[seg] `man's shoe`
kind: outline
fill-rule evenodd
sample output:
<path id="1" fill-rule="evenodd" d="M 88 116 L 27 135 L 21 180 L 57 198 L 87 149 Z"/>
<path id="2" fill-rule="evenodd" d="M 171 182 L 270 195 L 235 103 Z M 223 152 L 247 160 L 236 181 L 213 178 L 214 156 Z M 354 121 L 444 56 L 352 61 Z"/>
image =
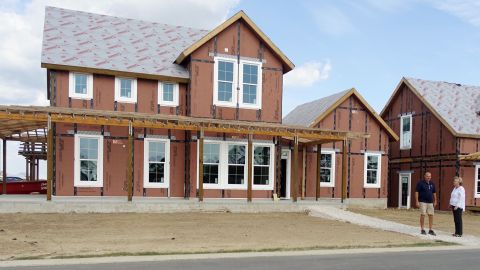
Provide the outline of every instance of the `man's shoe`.
<path id="1" fill-rule="evenodd" d="M 434 236 L 436 236 L 436 234 L 433 230 L 429 230 L 428 234 Z"/>
<path id="2" fill-rule="evenodd" d="M 422 235 L 426 235 L 426 231 L 423 229 L 422 228 L 421 233 Z"/>

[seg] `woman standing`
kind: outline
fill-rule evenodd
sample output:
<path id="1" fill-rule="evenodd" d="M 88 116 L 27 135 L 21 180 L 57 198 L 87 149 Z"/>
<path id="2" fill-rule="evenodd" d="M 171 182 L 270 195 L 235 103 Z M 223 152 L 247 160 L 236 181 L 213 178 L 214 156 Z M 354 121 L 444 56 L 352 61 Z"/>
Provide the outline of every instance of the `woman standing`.
<path id="1" fill-rule="evenodd" d="M 465 191 L 462 185 L 463 181 L 461 177 L 455 176 L 453 182 L 454 188 L 452 191 L 450 201 L 450 205 L 452 209 L 454 219 L 455 227 L 455 233 L 451 236 L 457 237 L 461 237 L 463 233 L 462 212 L 465 211 Z"/>

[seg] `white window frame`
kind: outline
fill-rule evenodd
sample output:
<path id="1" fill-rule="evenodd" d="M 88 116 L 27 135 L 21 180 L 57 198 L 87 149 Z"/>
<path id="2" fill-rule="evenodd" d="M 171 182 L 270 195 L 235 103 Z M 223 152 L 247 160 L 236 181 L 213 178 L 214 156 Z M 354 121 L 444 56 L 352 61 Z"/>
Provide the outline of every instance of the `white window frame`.
<path id="1" fill-rule="evenodd" d="M 382 170 L 381 172 L 382 165 L 381 167 L 382 159 L 382 154 L 378 153 L 376 153 L 366 152 L 364 155 L 364 188 L 380 188 L 381 186 L 381 176 Z M 377 178 L 377 183 L 375 184 L 371 184 L 367 183 L 367 171 L 368 157 L 370 156 L 377 156 L 378 158 Z"/>
<path id="2" fill-rule="evenodd" d="M 74 139 L 74 187 L 103 187 L 103 136 L 101 135 L 77 134 L 75 134 Z M 97 151 L 98 149 L 97 158 L 97 181 L 80 181 L 80 138 L 89 138 L 89 139 L 93 138 L 98 139 L 98 144 Z"/>
<path id="3" fill-rule="evenodd" d="M 69 97 L 75 99 L 87 99 L 89 100 L 93 98 L 93 75 L 88 73 L 76 72 L 69 72 Z M 85 94 L 75 93 L 75 75 L 77 74 L 86 75 L 87 77 L 87 93 Z"/>
<path id="4" fill-rule="evenodd" d="M 240 190 L 246 190 L 248 186 L 248 143 L 245 141 L 232 141 L 210 140 L 204 140 L 204 144 L 213 143 L 220 144 L 220 154 L 219 175 L 218 184 L 210 184 L 204 183 L 203 185 L 204 189 L 217 189 Z M 244 183 L 240 185 L 228 184 L 228 145 L 243 145 L 246 147 L 245 158 L 245 172 Z M 274 144 L 260 142 L 253 143 L 252 156 L 254 153 L 254 148 L 257 146 L 267 146 L 271 147 L 270 156 L 270 169 L 269 171 L 271 180 L 268 185 L 257 185 L 253 184 L 253 178 L 252 179 L 252 190 L 273 190 L 275 181 L 274 166 L 275 162 L 274 157 L 275 157 L 274 152 Z M 197 165 L 197 188 L 199 188 L 199 180 L 200 178 L 199 169 Z M 199 158 L 199 144 L 197 140 L 197 162 Z"/>
<path id="5" fill-rule="evenodd" d="M 179 106 L 179 84 L 174 82 L 165 82 L 159 81 L 158 84 L 158 104 L 162 106 L 166 106 L 173 107 Z M 167 101 L 163 100 L 163 88 L 164 84 L 172 84 L 173 86 L 173 101 Z"/>
<path id="6" fill-rule="evenodd" d="M 143 184 L 144 188 L 169 188 L 170 186 L 170 139 L 152 138 L 144 138 L 144 171 Z M 165 149 L 164 182 L 162 183 L 153 183 L 149 182 L 149 142 L 165 142 Z"/>
<path id="7" fill-rule="evenodd" d="M 480 181 L 480 176 L 479 172 L 480 168 L 480 164 L 479 164 L 475 166 L 475 182 L 474 197 L 476 198 L 480 198 L 480 194 L 478 191 L 477 193 L 479 183 Z"/>
<path id="8" fill-rule="evenodd" d="M 324 182 L 320 182 L 320 187 L 335 187 L 335 181 L 336 161 L 336 152 L 332 150 L 321 150 L 321 154 L 330 154 L 332 158 L 332 164 L 330 176 L 331 182 L 329 183 Z"/>
<path id="9" fill-rule="evenodd" d="M 253 165 L 252 172 L 252 189 L 257 190 L 273 190 L 274 186 L 275 179 L 274 168 L 274 157 L 275 157 L 274 153 L 275 147 L 274 149 L 274 144 L 270 143 L 253 143 L 252 156 L 252 167 Z M 270 148 L 269 167 L 269 184 L 267 185 L 259 185 L 254 183 L 254 170 L 255 166 L 254 153 L 255 147 L 268 147 Z M 248 178 L 248 163 L 246 167 L 247 171 L 247 180 Z M 248 148 L 247 150 L 247 155 L 248 153 Z M 258 165 L 256 166 L 260 166 L 262 165 Z"/>
<path id="10" fill-rule="evenodd" d="M 221 57 L 215 57 L 214 60 L 214 69 L 213 102 L 214 105 L 225 107 L 236 107 L 237 101 L 237 86 L 238 74 L 237 67 L 238 69 L 237 61 L 236 59 Z M 219 61 L 233 63 L 233 70 L 232 93 L 232 100 L 231 102 L 223 101 L 218 100 L 218 67 Z"/>
<path id="11" fill-rule="evenodd" d="M 261 109 L 262 105 L 262 62 L 255 61 L 241 60 L 240 61 L 240 72 L 238 78 L 239 76 L 240 84 L 239 82 L 240 87 L 239 98 L 240 100 L 239 105 L 241 108 L 260 109 Z M 256 102 L 255 104 L 249 103 L 244 103 L 243 98 L 243 74 L 244 64 L 257 66 L 258 70 L 257 71 L 257 91 Z"/>
<path id="12" fill-rule="evenodd" d="M 401 116 L 400 121 L 400 149 L 403 150 L 408 150 L 412 148 L 412 144 L 413 132 L 412 127 L 413 127 L 412 123 L 413 119 L 412 114 L 407 114 L 409 115 L 405 115 Z M 404 119 L 405 119 L 408 118 L 410 119 L 410 137 L 409 135 L 410 140 L 409 144 L 405 144 L 407 143 L 404 141 L 404 136 L 403 125 Z"/>
<path id="13" fill-rule="evenodd" d="M 115 101 L 125 103 L 136 103 L 137 101 L 137 80 L 136 78 L 122 77 L 115 77 Z M 121 79 L 125 79 L 132 80 L 132 86 L 131 92 L 132 90 L 131 97 L 129 98 L 120 96 L 121 92 L 121 85 L 120 81 Z"/>

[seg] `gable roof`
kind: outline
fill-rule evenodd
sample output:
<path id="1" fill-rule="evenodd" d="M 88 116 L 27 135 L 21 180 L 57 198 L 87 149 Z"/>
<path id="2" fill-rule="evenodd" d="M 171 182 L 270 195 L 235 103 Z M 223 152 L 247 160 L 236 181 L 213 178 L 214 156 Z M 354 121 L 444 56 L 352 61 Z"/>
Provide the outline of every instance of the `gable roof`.
<path id="1" fill-rule="evenodd" d="M 177 56 L 186 48 L 208 33 L 208 31 L 186 27 L 169 25 L 158 23 L 96 14 L 53 7 L 46 7 L 41 60 L 43 67 L 54 67 L 60 69 L 76 69 L 71 67 L 91 68 L 97 70 L 106 70 L 171 78 L 178 78 L 189 79 L 188 70 L 174 62 Z"/>
<path id="2" fill-rule="evenodd" d="M 424 80 L 420 79 L 403 77 L 381 113 L 382 116 L 390 106 L 394 98 L 400 90 L 403 84 L 407 85 L 411 90 L 425 105 L 450 131 L 454 136 L 461 137 L 467 137 L 480 138 L 480 86 L 471 86 L 445 82 Z"/>
<path id="3" fill-rule="evenodd" d="M 312 101 L 298 106 L 283 118 L 283 124 L 296 125 L 308 127 L 314 127 L 335 109 L 352 95 L 356 97 L 379 124 L 384 128 L 391 138 L 397 141 L 399 137 L 375 111 L 354 87 L 352 88 L 314 101 Z"/>
<path id="4" fill-rule="evenodd" d="M 177 64 L 181 64 L 188 56 L 215 36 L 231 25 L 235 22 L 241 19 L 252 29 L 275 54 L 280 58 L 283 65 L 283 72 L 286 73 L 290 71 L 294 68 L 294 65 L 288 58 L 270 39 L 267 35 L 263 33 L 260 29 L 243 11 L 240 11 L 211 31 L 206 35 L 182 51 L 175 61 Z"/>

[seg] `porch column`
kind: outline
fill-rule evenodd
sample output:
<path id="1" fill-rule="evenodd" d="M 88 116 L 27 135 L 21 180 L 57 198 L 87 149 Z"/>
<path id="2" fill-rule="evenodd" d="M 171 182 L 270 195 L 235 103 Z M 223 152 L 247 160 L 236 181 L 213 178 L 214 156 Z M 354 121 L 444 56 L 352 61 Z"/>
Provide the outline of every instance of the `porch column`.
<path id="1" fill-rule="evenodd" d="M 129 126 L 128 147 L 127 146 L 128 151 L 127 166 L 127 191 L 128 201 L 130 202 L 132 201 L 133 193 L 133 143 L 134 145 L 133 128 L 132 123 L 130 120 Z"/>
<path id="2" fill-rule="evenodd" d="M 252 201 L 252 188 L 253 168 L 253 154 L 252 156 L 253 148 L 253 136 L 254 135 L 250 134 L 248 136 L 248 159 L 247 157 L 248 163 L 248 170 L 247 189 L 247 201 L 250 202 Z"/>
<path id="3" fill-rule="evenodd" d="M 320 196 L 320 190 L 321 172 L 321 144 L 317 144 L 317 156 L 316 180 L 316 198 L 317 202 Z M 332 181 L 334 181 L 333 178 Z"/>
<path id="4" fill-rule="evenodd" d="M 306 195 L 306 167 L 307 151 L 307 147 L 305 144 L 302 148 L 302 182 L 301 189 L 302 187 L 301 195 L 301 199 L 304 200 Z"/>
<path id="5" fill-rule="evenodd" d="M 48 116 L 47 133 L 47 201 L 51 201 L 52 197 L 52 191 L 53 171 L 53 132 L 51 120 L 50 116 Z"/>
<path id="6" fill-rule="evenodd" d="M 3 156 L 2 154 L 3 163 L 2 167 L 3 171 L 2 180 L 3 180 L 2 189 L 2 194 L 7 194 L 6 188 L 6 184 L 7 170 L 6 165 L 7 147 L 7 141 L 4 137 L 3 142 Z"/>
<path id="7" fill-rule="evenodd" d="M 198 141 L 199 145 L 199 152 L 198 157 L 199 155 L 198 165 L 199 173 L 198 177 L 199 177 L 198 181 L 199 185 L 199 189 L 198 194 L 199 202 L 203 202 L 204 196 L 203 182 L 204 166 L 203 167 L 204 159 L 203 155 L 204 153 L 204 133 L 203 128 L 200 132 L 200 137 Z"/>
<path id="8" fill-rule="evenodd" d="M 298 169 L 298 136 L 295 136 L 294 139 L 294 148 L 292 162 L 293 172 L 291 184 L 292 196 L 292 200 L 293 202 L 297 202 L 297 189 Z"/>
<path id="9" fill-rule="evenodd" d="M 343 203 L 346 198 L 347 190 L 347 139 L 344 139 L 343 144 L 342 163 L 342 189 L 341 202 Z"/>

